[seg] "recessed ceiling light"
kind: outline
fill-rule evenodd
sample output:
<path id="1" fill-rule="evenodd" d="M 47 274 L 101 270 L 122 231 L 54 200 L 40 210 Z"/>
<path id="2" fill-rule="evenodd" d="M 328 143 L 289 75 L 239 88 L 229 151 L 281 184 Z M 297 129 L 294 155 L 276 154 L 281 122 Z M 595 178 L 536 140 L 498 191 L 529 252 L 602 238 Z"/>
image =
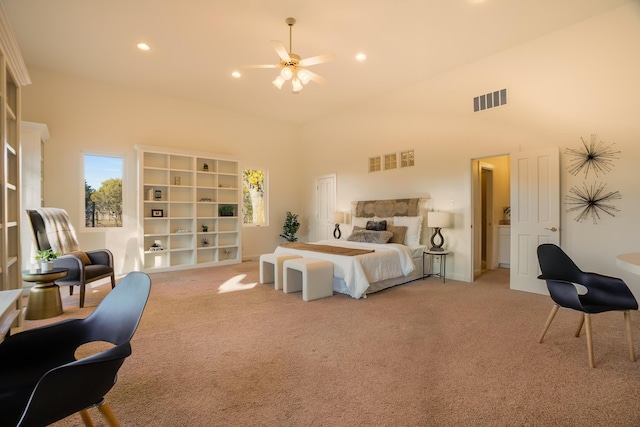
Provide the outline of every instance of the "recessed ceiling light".
<path id="1" fill-rule="evenodd" d="M 142 42 L 137 44 L 138 49 L 142 50 L 143 51 L 149 51 L 151 49 L 149 45 L 145 43 Z"/>
<path id="2" fill-rule="evenodd" d="M 357 53 L 355 57 L 356 60 L 361 62 L 366 60 L 366 55 L 363 53 Z"/>
<path id="3" fill-rule="evenodd" d="M 233 77 L 237 79 L 241 77 L 243 75 L 238 71 L 234 71 L 231 73 L 232 77 Z"/>

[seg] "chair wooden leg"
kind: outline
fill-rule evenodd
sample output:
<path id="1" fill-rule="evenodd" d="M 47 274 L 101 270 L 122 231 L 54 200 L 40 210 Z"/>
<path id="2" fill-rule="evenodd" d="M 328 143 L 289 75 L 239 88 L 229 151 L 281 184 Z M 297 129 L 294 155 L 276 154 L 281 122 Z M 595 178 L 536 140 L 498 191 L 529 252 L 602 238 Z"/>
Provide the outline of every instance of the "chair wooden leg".
<path id="1" fill-rule="evenodd" d="M 84 409 L 86 410 L 82 410 L 79 412 L 85 426 L 88 427 L 94 427 L 94 425 L 92 421 L 92 419 L 88 411 L 89 410 Z"/>
<path id="2" fill-rule="evenodd" d="M 589 314 L 585 313 L 584 317 L 584 321 L 586 328 L 587 345 L 588 349 L 589 364 L 591 368 L 595 368 L 592 335 L 591 321 L 591 317 Z"/>
<path id="3" fill-rule="evenodd" d="M 539 343 L 542 343 L 543 339 L 553 320 L 559 308 L 558 304 L 554 304 L 544 326 L 544 328 L 539 337 Z"/>
<path id="4" fill-rule="evenodd" d="M 98 405 L 98 409 L 103 416 L 107 422 L 109 426 L 114 427 L 121 427 L 121 425 L 115 416 L 115 415 L 106 401 L 102 400 L 104 401 Z"/>
<path id="5" fill-rule="evenodd" d="M 79 307 L 83 309 L 85 300 L 86 285 L 83 283 L 80 285 Z"/>
<path id="6" fill-rule="evenodd" d="M 630 360 L 635 362 L 635 355 L 634 350 L 632 333 L 631 318 L 630 311 L 628 310 L 624 312 L 625 324 L 626 333 L 628 342 L 629 350 L 629 354 Z"/>
<path id="7" fill-rule="evenodd" d="M 110 276 L 111 284 L 112 289 L 115 288 L 116 284 L 115 279 L 115 275 L 113 274 Z"/>
<path id="8" fill-rule="evenodd" d="M 582 328 L 585 320 L 585 315 L 586 314 L 582 313 L 579 325 L 576 331 L 575 336 L 575 337 L 579 337 L 581 333 Z"/>

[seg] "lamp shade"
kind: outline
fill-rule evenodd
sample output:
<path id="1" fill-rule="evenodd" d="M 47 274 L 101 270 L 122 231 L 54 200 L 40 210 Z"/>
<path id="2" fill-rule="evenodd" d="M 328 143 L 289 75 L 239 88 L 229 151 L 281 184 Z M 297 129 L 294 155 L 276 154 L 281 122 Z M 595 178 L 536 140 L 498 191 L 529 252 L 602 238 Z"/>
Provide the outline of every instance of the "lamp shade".
<path id="1" fill-rule="evenodd" d="M 344 212 L 334 212 L 333 215 L 333 222 L 337 224 L 340 223 L 344 223 L 345 217 Z"/>
<path id="2" fill-rule="evenodd" d="M 299 92 L 301 89 L 302 91 L 303 86 L 299 79 L 295 78 L 292 80 L 292 84 L 293 92 Z"/>
<path id="3" fill-rule="evenodd" d="M 428 212 L 427 223 L 428 227 L 437 228 L 446 228 L 451 227 L 452 221 L 452 217 L 451 213 L 447 212 Z"/>

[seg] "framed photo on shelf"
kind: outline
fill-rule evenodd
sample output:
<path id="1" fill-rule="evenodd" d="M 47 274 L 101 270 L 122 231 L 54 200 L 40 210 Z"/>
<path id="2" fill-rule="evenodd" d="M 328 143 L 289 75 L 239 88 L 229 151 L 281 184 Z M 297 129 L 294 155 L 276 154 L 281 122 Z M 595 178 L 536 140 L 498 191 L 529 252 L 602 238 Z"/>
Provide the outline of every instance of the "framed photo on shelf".
<path id="1" fill-rule="evenodd" d="M 154 194 L 154 198 L 157 200 L 163 199 L 162 198 L 162 190 L 155 190 Z"/>
<path id="2" fill-rule="evenodd" d="M 163 217 L 163 210 L 161 209 L 152 209 L 151 212 L 151 216 L 154 217 Z"/>

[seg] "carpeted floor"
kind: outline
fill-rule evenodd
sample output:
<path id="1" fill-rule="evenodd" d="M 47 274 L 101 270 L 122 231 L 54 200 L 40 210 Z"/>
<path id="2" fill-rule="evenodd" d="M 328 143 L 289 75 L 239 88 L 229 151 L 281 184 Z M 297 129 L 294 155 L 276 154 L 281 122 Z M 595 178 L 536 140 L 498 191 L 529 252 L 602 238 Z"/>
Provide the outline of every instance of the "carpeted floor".
<path id="1" fill-rule="evenodd" d="M 107 398 L 123 426 L 603 426 L 640 426 L 640 363 L 628 360 L 622 313 L 605 313 L 593 317 L 596 369 L 589 369 L 584 336 L 573 338 L 579 314 L 561 309 L 542 344 L 536 341 L 552 305 L 549 297 L 508 290 L 508 270 L 491 271 L 472 284 L 431 278 L 392 288 L 357 301 L 344 295 L 304 303 L 299 294 L 285 294 L 259 282 L 258 263 L 250 262 L 232 266 L 152 274 L 152 292 L 143 319 L 133 341 L 133 354 L 121 368 L 118 382 Z M 86 309 L 77 309 L 77 296 L 64 296 L 65 314 L 58 318 L 26 323 L 29 327 L 70 317 L 85 317 L 110 289 L 104 285 L 87 294 Z M 638 312 L 632 314 L 637 353 L 640 340 Z M 78 415 L 59 422 L 56 426 L 82 426 Z M 96 410 L 91 410 L 97 427 L 105 424 Z"/>

